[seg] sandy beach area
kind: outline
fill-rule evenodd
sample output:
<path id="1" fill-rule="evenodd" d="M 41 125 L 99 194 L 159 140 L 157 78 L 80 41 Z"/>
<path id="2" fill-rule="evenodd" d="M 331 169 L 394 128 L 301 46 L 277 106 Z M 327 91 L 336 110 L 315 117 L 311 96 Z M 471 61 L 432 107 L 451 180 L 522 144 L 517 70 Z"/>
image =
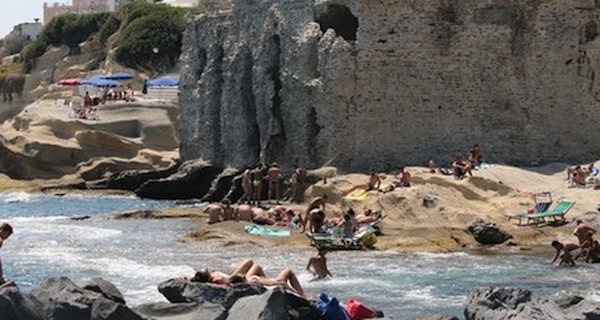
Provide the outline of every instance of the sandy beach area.
<path id="1" fill-rule="evenodd" d="M 366 208 L 380 210 L 387 216 L 383 222 L 383 235 L 378 237 L 377 250 L 391 250 L 405 252 L 445 252 L 464 251 L 483 254 L 495 254 L 552 255 L 553 250 L 549 245 L 552 240 L 577 241 L 572 234 L 576 218 L 581 218 L 593 227 L 599 227 L 597 206 L 600 202 L 600 191 L 589 188 L 568 188 L 565 180 L 567 164 L 556 163 L 540 167 L 520 168 L 504 165 L 493 165 L 489 168 L 475 171 L 472 177 L 457 181 L 451 176 L 430 173 L 423 167 L 408 167 L 413 177 L 413 187 L 399 188 L 387 193 L 370 191 L 358 198 L 341 197 L 343 191 L 368 180 L 368 174 L 342 174 L 317 183 L 309 188 L 305 194 L 306 202 L 302 205 L 288 205 L 293 209 L 304 212 L 309 200 L 324 193 L 328 195 L 326 211 L 328 218 L 341 216 L 343 211 L 352 208 L 359 213 Z M 309 248 L 309 239 L 298 230 L 292 230 L 290 238 L 268 238 L 245 234 L 244 227 L 247 223 L 230 221 L 207 225 L 201 207 L 166 209 L 159 212 L 126 213 L 119 215 L 125 218 L 153 218 L 198 217 L 198 226 L 194 231 L 180 237 L 179 241 L 194 241 L 217 240 L 223 247 L 240 246 L 285 246 Z M 553 202 L 565 198 L 576 202 L 566 215 L 564 223 L 517 224 L 516 220 L 508 221 L 506 214 L 526 211 L 534 206 L 533 193 L 551 191 Z M 494 223 L 501 229 L 512 235 L 513 239 L 497 246 L 484 246 L 477 243 L 466 228 L 477 218 Z M 379 173 L 383 178 L 382 188 L 390 183 L 394 173 Z M 426 197 L 433 200 L 433 205 L 424 206 L 422 200 Z M 271 206 L 268 202 L 262 201 L 264 207 Z"/>

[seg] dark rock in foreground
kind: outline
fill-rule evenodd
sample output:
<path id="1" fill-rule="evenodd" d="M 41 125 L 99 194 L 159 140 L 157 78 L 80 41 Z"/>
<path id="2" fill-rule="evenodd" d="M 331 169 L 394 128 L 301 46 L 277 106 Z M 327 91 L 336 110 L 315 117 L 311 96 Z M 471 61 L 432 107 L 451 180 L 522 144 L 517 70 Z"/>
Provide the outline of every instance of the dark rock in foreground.
<path id="1" fill-rule="evenodd" d="M 503 243 L 508 240 L 514 237 L 503 230 L 499 229 L 494 223 L 488 222 L 478 218 L 471 223 L 467 230 L 472 234 L 476 241 L 482 244 L 487 245 L 494 245 Z"/>
<path id="2" fill-rule="evenodd" d="M 467 320 L 477 320 L 526 319 L 530 320 L 535 319 L 543 320 L 588 319 L 600 319 L 600 306 L 596 303 L 584 300 L 580 297 L 562 298 L 555 302 L 538 297 L 534 294 L 527 290 L 515 288 L 503 288 L 491 287 L 489 288 L 477 288 L 470 291 L 466 300 L 466 304 L 464 315 Z"/>
<path id="3" fill-rule="evenodd" d="M 49 279 L 29 294 L 22 294 L 16 287 L 3 289 L 0 293 L 0 318 L 8 320 L 85 320 L 91 319 L 120 320 L 143 320 L 144 318 L 126 306 L 119 290 L 112 284 L 102 279 L 94 279 L 83 287 L 77 285 L 66 277 Z"/>

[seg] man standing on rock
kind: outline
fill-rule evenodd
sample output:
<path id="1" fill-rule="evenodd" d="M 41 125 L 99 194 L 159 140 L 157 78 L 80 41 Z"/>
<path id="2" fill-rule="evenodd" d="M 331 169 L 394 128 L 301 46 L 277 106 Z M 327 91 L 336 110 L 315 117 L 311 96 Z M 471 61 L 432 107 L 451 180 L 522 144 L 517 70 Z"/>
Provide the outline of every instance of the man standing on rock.
<path id="1" fill-rule="evenodd" d="M 573 234 L 574 235 L 578 238 L 580 246 L 584 244 L 587 240 L 589 243 L 593 243 L 592 237 L 597 231 L 584 223 L 583 222 L 582 220 L 578 219 L 576 221 L 577 226 L 574 231 Z"/>
<path id="2" fill-rule="evenodd" d="M 7 223 L 3 223 L 1 224 L 0 225 L 0 247 L 1 249 L 3 243 L 13 232 L 13 230 L 11 226 Z M 5 280 L 2 267 L 2 263 L 0 259 L 0 289 L 12 286 L 16 286 L 15 282 Z"/>
<path id="3" fill-rule="evenodd" d="M 268 201 L 270 202 L 273 196 L 274 196 L 277 204 L 279 204 L 280 194 L 280 182 L 283 176 L 283 174 L 277 163 L 273 163 L 270 167 L 267 172 L 267 178 L 269 183 L 268 186 L 269 186 Z"/>

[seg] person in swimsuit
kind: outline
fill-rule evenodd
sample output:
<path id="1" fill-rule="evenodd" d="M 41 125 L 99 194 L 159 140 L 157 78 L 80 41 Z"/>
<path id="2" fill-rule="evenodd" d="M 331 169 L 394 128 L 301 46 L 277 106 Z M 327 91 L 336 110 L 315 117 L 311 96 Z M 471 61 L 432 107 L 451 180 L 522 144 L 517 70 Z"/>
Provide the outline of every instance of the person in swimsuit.
<path id="1" fill-rule="evenodd" d="M 275 278 L 271 278 L 267 277 L 262 267 L 258 264 L 254 264 L 246 274 L 246 282 L 258 284 L 265 286 L 283 286 L 297 294 L 302 297 L 305 297 L 305 293 L 296 275 L 291 268 L 284 268 Z"/>
<path id="2" fill-rule="evenodd" d="M 313 281 L 320 280 L 328 276 L 333 277 L 328 269 L 327 264 L 327 260 L 325 256 L 327 252 L 326 248 L 322 247 L 317 247 L 318 252 L 316 256 L 310 258 L 306 268 L 310 272 L 316 277 L 309 281 Z"/>
<path id="3" fill-rule="evenodd" d="M 273 196 L 277 203 L 279 203 L 280 195 L 280 182 L 283 177 L 283 174 L 277 163 L 273 163 L 267 171 L 267 177 L 269 184 L 269 188 L 268 199 L 269 203 Z"/>
<path id="4" fill-rule="evenodd" d="M 561 261 L 560 261 L 559 265 L 568 264 L 575 266 L 575 261 L 582 253 L 582 248 L 578 245 L 574 243 L 568 242 L 562 243 L 557 240 L 553 240 L 551 244 L 556 251 L 555 256 L 551 262 L 552 265 L 560 256 Z"/>
<path id="5" fill-rule="evenodd" d="M 345 196 L 353 192 L 354 190 L 359 189 L 363 189 L 367 192 L 373 190 L 379 190 L 381 183 L 381 178 L 377 175 L 375 171 L 371 171 L 370 178 L 369 176 L 369 181 L 365 184 L 359 184 L 354 186 L 348 190 L 342 192 L 342 195 Z"/>
<path id="6" fill-rule="evenodd" d="M 4 223 L 0 224 L 0 249 L 2 246 L 4 241 L 9 238 L 12 234 L 13 230 L 12 226 L 7 223 Z M 4 277 L 1 259 L 0 262 L 0 289 L 8 287 L 12 287 L 17 285 L 12 281 L 7 281 Z"/>
<path id="7" fill-rule="evenodd" d="M 304 233 L 306 230 L 307 224 L 312 223 L 312 217 L 311 217 L 313 209 L 319 209 L 320 207 L 320 210 L 323 215 L 323 221 L 324 223 L 325 211 L 325 207 L 327 198 L 328 198 L 326 194 L 322 194 L 324 195 L 321 197 L 315 197 L 311 202 L 307 209 L 305 216 L 305 218 L 301 220 L 302 224 L 302 229 L 301 233 Z M 310 227 L 309 230 L 311 229 Z"/>
<path id="8" fill-rule="evenodd" d="M 204 268 L 197 271 L 191 279 L 186 279 L 194 282 L 209 283 L 225 285 L 243 282 L 247 281 L 246 280 L 246 275 L 249 271 L 256 263 L 250 259 L 246 259 L 239 264 L 231 273 L 227 274 L 220 271 L 212 271 L 207 268 Z"/>

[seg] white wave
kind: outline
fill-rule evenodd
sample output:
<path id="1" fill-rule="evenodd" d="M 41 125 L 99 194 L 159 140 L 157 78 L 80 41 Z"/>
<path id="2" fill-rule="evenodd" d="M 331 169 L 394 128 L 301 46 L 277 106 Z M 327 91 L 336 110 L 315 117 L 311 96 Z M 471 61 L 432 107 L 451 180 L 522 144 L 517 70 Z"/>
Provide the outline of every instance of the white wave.
<path id="1" fill-rule="evenodd" d="M 20 191 L 18 192 L 14 192 L 0 193 L 0 202 L 3 203 L 11 203 L 28 202 L 32 202 L 36 200 L 37 200 L 38 196 L 37 194 L 29 193 Z"/>

